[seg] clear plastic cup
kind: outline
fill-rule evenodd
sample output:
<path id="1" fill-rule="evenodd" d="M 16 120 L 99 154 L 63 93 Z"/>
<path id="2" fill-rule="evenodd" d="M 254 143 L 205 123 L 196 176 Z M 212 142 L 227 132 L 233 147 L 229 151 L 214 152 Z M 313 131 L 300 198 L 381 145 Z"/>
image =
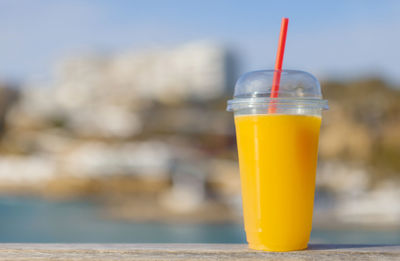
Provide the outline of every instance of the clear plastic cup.
<path id="1" fill-rule="evenodd" d="M 308 243 L 311 231 L 319 134 L 321 119 L 321 111 L 328 108 L 327 101 L 322 99 L 320 87 L 318 80 L 310 74 L 302 71 L 288 70 L 278 71 L 267 70 L 246 73 L 236 82 L 234 98 L 228 102 L 227 110 L 234 112 L 240 171 L 245 229 L 249 248 L 260 250 L 275 251 L 287 251 L 305 249 Z M 270 98 L 274 72 L 281 74 L 280 85 L 276 98 Z"/>

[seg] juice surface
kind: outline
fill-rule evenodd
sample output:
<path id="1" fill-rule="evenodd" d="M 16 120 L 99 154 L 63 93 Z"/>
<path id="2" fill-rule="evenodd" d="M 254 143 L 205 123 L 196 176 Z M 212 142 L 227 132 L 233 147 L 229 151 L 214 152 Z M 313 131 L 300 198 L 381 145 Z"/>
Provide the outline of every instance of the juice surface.
<path id="1" fill-rule="evenodd" d="M 239 159 L 245 227 L 247 237 L 250 247 L 254 249 L 276 251 L 286 251 L 306 248 L 311 231 L 317 159 L 318 143 L 321 118 L 316 116 L 300 115 L 264 114 L 266 115 L 243 115 L 235 117 L 235 121 Z"/>

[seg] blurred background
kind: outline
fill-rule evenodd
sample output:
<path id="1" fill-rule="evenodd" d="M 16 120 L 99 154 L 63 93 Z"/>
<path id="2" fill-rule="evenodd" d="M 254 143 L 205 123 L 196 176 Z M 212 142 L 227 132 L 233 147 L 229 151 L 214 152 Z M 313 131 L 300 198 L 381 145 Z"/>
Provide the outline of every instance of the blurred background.
<path id="1" fill-rule="evenodd" d="M 322 85 L 324 97 L 329 100 L 331 110 L 324 112 L 321 133 L 312 243 L 400 243 L 400 71 L 399 54 L 400 2 L 396 1 L 177 1 L 47 1 L 1 0 L 0 5 L 0 170 L 0 242 L 166 242 L 240 243 L 245 241 L 242 225 L 240 188 L 233 115 L 225 111 L 226 101 L 231 98 L 234 83 L 240 74 L 251 70 L 273 68 L 281 20 L 282 16 L 290 17 L 284 68 L 305 70 L 317 76 Z"/>

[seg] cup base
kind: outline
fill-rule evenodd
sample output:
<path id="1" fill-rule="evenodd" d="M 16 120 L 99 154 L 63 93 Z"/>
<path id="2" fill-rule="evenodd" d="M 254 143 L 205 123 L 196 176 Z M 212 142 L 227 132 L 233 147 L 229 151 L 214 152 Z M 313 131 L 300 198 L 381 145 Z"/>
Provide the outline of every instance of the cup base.
<path id="1" fill-rule="evenodd" d="M 308 245 L 307 243 L 305 244 L 293 246 L 269 246 L 261 244 L 253 244 L 249 243 L 249 248 L 254 250 L 258 250 L 272 252 L 284 252 L 302 250 L 307 249 Z"/>

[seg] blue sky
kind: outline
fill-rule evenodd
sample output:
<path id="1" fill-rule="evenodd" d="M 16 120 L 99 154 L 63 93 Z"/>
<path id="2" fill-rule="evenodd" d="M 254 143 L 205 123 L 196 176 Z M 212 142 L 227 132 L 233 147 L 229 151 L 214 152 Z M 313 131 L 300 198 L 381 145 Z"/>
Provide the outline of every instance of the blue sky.
<path id="1" fill-rule="evenodd" d="M 110 52 L 133 49 L 137 50 L 176 46 L 193 41 L 214 41 L 225 45 L 237 53 L 240 72 L 273 67 L 281 19 L 284 15 L 290 18 L 284 67 L 309 71 L 323 78 L 331 77 L 344 78 L 371 75 L 379 75 L 400 84 L 400 1 L 259 1 L 238 1 L 216 0 L 191 1 L 187 0 L 100 1 L 0 0 L 0 80 L 23 80 L 49 77 L 56 61 L 66 56 L 93 51 Z"/>

